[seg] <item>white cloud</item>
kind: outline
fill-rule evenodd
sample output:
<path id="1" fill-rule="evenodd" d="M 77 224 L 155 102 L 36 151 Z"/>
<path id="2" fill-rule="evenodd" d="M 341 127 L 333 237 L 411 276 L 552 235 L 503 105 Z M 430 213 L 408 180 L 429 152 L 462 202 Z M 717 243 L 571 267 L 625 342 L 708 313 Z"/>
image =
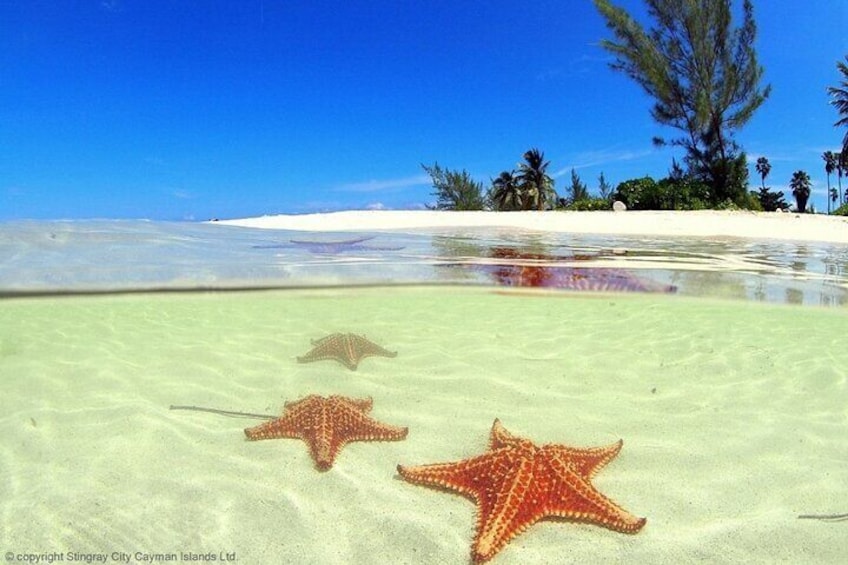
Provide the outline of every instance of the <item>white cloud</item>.
<path id="1" fill-rule="evenodd" d="M 361 182 L 349 183 L 337 186 L 334 190 L 341 192 L 377 192 L 390 191 L 417 186 L 422 186 L 430 184 L 431 180 L 428 175 L 416 175 L 418 176 L 405 177 L 396 179 L 376 180 L 372 180 Z"/>
<path id="2" fill-rule="evenodd" d="M 367 210 L 384 210 L 388 209 L 386 205 L 384 203 L 380 202 L 374 202 L 366 205 L 365 208 Z"/>
<path id="3" fill-rule="evenodd" d="M 583 168 L 594 167 L 611 163 L 635 160 L 651 155 L 654 151 L 650 149 L 640 150 L 637 151 L 624 149 L 607 148 L 599 150 L 589 151 L 579 153 L 571 159 L 571 164 L 556 171 L 552 176 L 558 178 L 570 173 L 571 169 L 579 170 Z"/>

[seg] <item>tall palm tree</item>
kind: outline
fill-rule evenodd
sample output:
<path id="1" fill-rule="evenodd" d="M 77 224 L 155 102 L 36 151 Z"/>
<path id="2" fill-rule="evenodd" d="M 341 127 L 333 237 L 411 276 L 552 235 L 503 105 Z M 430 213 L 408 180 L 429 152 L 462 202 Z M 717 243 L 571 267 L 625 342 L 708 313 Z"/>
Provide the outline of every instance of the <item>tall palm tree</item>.
<path id="1" fill-rule="evenodd" d="M 756 164 L 756 168 L 757 172 L 761 175 L 762 183 L 762 187 L 764 191 L 766 189 L 765 184 L 765 179 L 769 174 L 771 169 L 771 165 L 766 157 L 758 157 Z"/>
<path id="2" fill-rule="evenodd" d="M 807 202 L 809 198 L 811 190 L 811 184 L 809 175 L 803 170 L 794 171 L 790 186 L 796 201 L 799 214 L 806 212 Z"/>
<path id="3" fill-rule="evenodd" d="M 837 163 L 836 154 L 830 150 L 823 153 L 822 157 L 825 162 L 825 169 L 827 177 L 827 193 L 828 215 L 831 211 L 831 196 L 830 175 L 835 171 Z"/>
<path id="4" fill-rule="evenodd" d="M 518 178 L 524 193 L 524 208 L 528 210 L 532 204 L 540 211 L 544 210 L 547 203 L 556 201 L 556 193 L 553 187 L 555 181 L 546 173 L 550 162 L 544 160 L 544 153 L 534 147 L 523 154 L 526 163 L 520 163 Z"/>
<path id="5" fill-rule="evenodd" d="M 510 211 L 521 210 L 523 205 L 523 196 L 519 182 L 515 175 L 515 171 L 503 171 L 498 178 L 492 181 L 491 198 L 496 210 L 501 211 Z"/>
<path id="6" fill-rule="evenodd" d="M 836 166 L 838 185 L 840 204 L 844 204 L 848 199 L 848 191 L 843 192 L 841 183 L 843 176 L 848 168 L 848 152 L 843 151 L 835 154 L 836 158 Z"/>
<path id="7" fill-rule="evenodd" d="M 841 118 L 833 126 L 848 126 L 848 63 L 848 56 L 846 56 L 846 62 L 837 61 L 837 70 L 842 74 L 842 79 L 838 87 L 828 87 L 827 91 L 831 96 L 831 104 L 835 106 Z M 848 132 L 846 132 L 843 141 L 843 145 L 842 154 L 848 153 Z"/>

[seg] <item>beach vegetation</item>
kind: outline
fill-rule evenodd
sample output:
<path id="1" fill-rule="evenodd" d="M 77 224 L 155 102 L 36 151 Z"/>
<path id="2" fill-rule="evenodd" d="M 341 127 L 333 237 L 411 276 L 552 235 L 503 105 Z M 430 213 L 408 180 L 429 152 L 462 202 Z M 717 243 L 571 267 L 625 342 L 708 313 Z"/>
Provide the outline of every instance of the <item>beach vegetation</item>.
<path id="1" fill-rule="evenodd" d="M 784 193 L 781 191 L 773 191 L 768 187 L 761 187 L 756 193 L 751 192 L 752 197 L 756 199 L 759 205 L 759 208 L 764 211 L 771 212 L 788 209 L 789 207 L 785 200 Z"/>
<path id="2" fill-rule="evenodd" d="M 840 117 L 834 124 L 835 127 L 848 127 L 848 56 L 845 57 L 846 61 L 837 61 L 837 69 L 841 76 L 841 80 L 838 86 L 830 87 L 827 90 L 831 97 L 831 103 L 836 109 Z M 843 140 L 842 154 L 848 154 L 848 131 L 846 131 Z"/>
<path id="3" fill-rule="evenodd" d="M 765 185 L 765 181 L 771 170 L 771 165 L 766 157 L 762 156 L 757 159 L 755 167 L 761 178 L 761 186 L 758 192 L 752 194 L 756 199 L 760 207 L 764 211 L 772 212 L 789 208 L 785 201 L 783 191 L 773 191 Z"/>
<path id="4" fill-rule="evenodd" d="M 610 201 L 613 192 L 613 188 L 608 182 L 605 177 L 603 170 L 598 177 L 598 193 L 600 198 Z"/>
<path id="5" fill-rule="evenodd" d="M 811 191 L 811 183 L 809 175 L 804 170 L 796 170 L 793 174 L 790 184 L 791 189 L 797 205 L 797 210 L 799 213 L 803 213 L 807 211 L 807 204 Z"/>
<path id="6" fill-rule="evenodd" d="M 544 160 L 544 153 L 534 147 L 523 154 L 524 162 L 519 164 L 518 178 L 523 196 L 523 209 L 536 209 L 540 211 L 553 207 L 557 200 L 557 195 L 554 189 L 554 180 L 547 172 L 550 162 Z"/>
<path id="7" fill-rule="evenodd" d="M 765 180 L 769 175 L 771 170 L 771 166 L 768 160 L 765 156 L 760 156 L 757 160 L 755 167 L 757 172 L 761 175 L 762 188 L 766 189 Z"/>
<path id="8" fill-rule="evenodd" d="M 611 202 L 609 198 L 587 196 L 585 198 L 570 202 L 563 202 L 563 208 L 574 211 L 609 211 L 611 208 Z"/>
<path id="9" fill-rule="evenodd" d="M 431 178 L 434 190 L 433 194 L 437 199 L 436 204 L 429 208 L 439 210 L 457 210 L 461 211 L 478 210 L 484 210 L 486 206 L 482 183 L 473 180 L 469 173 L 465 170 L 459 171 L 444 169 L 436 163 L 432 166 L 421 165 Z"/>
<path id="10" fill-rule="evenodd" d="M 574 168 L 571 168 L 571 184 L 569 188 L 569 198 L 571 202 L 575 202 L 589 199 L 589 193 L 587 185 L 583 182 Z"/>
<path id="11" fill-rule="evenodd" d="M 622 201 L 629 209 L 638 210 L 697 210 L 726 205 L 723 201 L 716 202 L 712 200 L 710 187 L 692 175 L 685 173 L 674 160 L 672 166 L 667 177 L 656 181 L 650 176 L 624 181 L 618 185 L 611 199 Z M 750 206 L 750 202 L 746 199 L 729 200 L 739 207 L 745 207 Z"/>
<path id="12" fill-rule="evenodd" d="M 848 216 L 848 203 L 846 203 L 837 208 L 831 213 L 835 214 L 833 215 Z"/>
<path id="13" fill-rule="evenodd" d="M 514 171 L 503 171 L 497 178 L 493 180 L 489 193 L 489 199 L 492 204 L 492 208 L 497 211 L 515 211 L 522 210 L 524 206 L 524 196 L 518 179 Z"/>
<path id="14" fill-rule="evenodd" d="M 616 40 L 602 40 L 602 46 L 616 57 L 611 67 L 628 75 L 655 100 L 650 114 L 660 125 L 680 130 L 683 135 L 670 139 L 655 137 L 655 145 L 681 146 L 686 152 L 684 160 L 690 176 L 710 189 L 708 202 L 747 200 L 747 170 L 744 154 L 734 139 L 735 132 L 744 126 L 769 96 L 770 86 L 760 86 L 764 70 L 758 63 L 754 44 L 756 29 L 751 0 L 743 0 L 741 26 L 733 27 L 732 0 L 646 0 L 649 15 L 655 26 L 647 30 L 621 8 L 613 5 L 610 0 L 593 0 Z"/>
<path id="15" fill-rule="evenodd" d="M 836 201 L 838 195 L 836 189 L 832 189 L 830 180 L 831 174 L 835 173 L 837 161 L 836 154 L 832 151 L 826 151 L 821 155 L 825 163 L 825 169 L 827 180 L 827 198 L 828 214 L 831 214 L 831 203 Z"/>

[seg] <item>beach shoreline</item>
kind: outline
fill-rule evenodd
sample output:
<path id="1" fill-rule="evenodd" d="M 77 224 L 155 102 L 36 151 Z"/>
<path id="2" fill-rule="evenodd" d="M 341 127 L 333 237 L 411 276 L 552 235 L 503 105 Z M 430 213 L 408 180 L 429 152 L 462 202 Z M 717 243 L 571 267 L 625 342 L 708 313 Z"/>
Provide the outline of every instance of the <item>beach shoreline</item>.
<path id="1" fill-rule="evenodd" d="M 681 236 L 685 237 L 767 239 L 791 241 L 823 242 L 848 244 L 848 218 L 841 216 L 771 212 L 705 210 L 701 211 L 636 211 L 614 212 L 544 211 L 510 212 L 403 210 L 348 211 L 295 215 L 282 214 L 240 219 L 214 220 L 213 224 L 265 229 L 279 229 L 301 231 L 397 231 L 472 228 L 501 228 L 560 233 L 619 235 L 631 236 Z"/>

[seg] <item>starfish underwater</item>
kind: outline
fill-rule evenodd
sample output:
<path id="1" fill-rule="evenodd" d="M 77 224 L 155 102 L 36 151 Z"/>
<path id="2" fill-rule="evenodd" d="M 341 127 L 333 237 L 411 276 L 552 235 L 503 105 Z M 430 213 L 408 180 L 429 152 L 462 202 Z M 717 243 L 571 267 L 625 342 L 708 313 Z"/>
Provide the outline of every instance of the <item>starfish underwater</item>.
<path id="1" fill-rule="evenodd" d="M 317 340 L 312 340 L 313 349 L 304 355 L 296 358 L 298 362 L 303 363 L 331 359 L 336 360 L 352 370 L 356 370 L 360 361 L 366 356 L 381 356 L 393 358 L 397 356 L 397 352 L 390 352 L 362 336 L 351 333 L 334 333 Z"/>
<path id="2" fill-rule="evenodd" d="M 248 440 L 257 440 L 283 438 L 303 439 L 309 446 L 311 455 L 319 471 L 326 471 L 331 468 L 338 453 L 347 443 L 355 441 L 392 441 L 405 439 L 409 429 L 382 423 L 368 416 L 373 404 L 372 398 L 357 399 L 340 396 L 323 397 L 316 395 L 311 395 L 297 401 L 285 403 L 284 412 L 280 418 L 243 430 Z"/>
<path id="3" fill-rule="evenodd" d="M 537 521 L 549 517 L 594 524 L 622 533 L 637 533 L 647 521 L 632 515 L 596 489 L 591 483 L 592 477 L 618 454 L 623 444 L 621 440 L 609 446 L 583 449 L 556 444 L 538 446 L 529 440 L 510 434 L 496 418 L 491 431 L 489 451 L 475 457 L 455 462 L 417 466 L 397 466 L 401 478 L 413 483 L 453 491 L 471 498 L 477 505 L 476 535 L 472 547 L 472 561 L 477 564 L 489 560 L 511 540 Z"/>

